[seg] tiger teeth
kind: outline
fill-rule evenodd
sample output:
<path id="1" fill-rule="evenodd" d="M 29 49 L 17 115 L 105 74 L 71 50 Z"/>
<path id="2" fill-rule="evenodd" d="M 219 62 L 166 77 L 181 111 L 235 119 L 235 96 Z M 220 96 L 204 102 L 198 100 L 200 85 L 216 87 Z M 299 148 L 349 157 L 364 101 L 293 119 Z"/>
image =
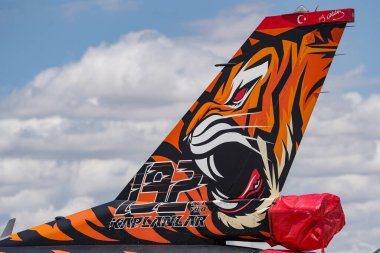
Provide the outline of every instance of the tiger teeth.
<path id="1" fill-rule="evenodd" d="M 229 202 L 218 200 L 215 201 L 213 201 L 214 204 L 223 209 L 228 209 L 228 210 L 236 208 L 236 206 L 239 204 L 235 202 Z"/>
<path id="2" fill-rule="evenodd" d="M 211 192 L 213 196 L 216 200 L 223 200 L 228 199 L 228 197 L 220 192 L 217 188 L 216 190 L 215 188 L 216 192 L 212 191 Z"/>

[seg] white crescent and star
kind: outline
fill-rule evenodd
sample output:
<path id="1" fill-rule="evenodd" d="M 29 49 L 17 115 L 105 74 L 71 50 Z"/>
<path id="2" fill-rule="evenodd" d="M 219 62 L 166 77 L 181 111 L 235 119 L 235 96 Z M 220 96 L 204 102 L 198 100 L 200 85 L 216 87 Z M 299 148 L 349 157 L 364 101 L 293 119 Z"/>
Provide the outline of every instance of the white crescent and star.
<path id="1" fill-rule="evenodd" d="M 298 25 L 299 24 L 301 24 L 305 23 L 306 19 L 307 18 L 303 15 L 299 15 L 297 18 Z"/>

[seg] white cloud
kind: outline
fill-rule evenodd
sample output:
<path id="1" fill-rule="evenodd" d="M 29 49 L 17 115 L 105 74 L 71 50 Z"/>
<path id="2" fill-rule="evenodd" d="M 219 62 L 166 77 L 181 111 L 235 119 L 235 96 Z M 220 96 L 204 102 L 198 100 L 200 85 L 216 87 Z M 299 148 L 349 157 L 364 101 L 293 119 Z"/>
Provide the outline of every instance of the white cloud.
<path id="1" fill-rule="evenodd" d="M 378 173 L 378 169 L 380 164 L 380 130 L 378 127 L 380 123 L 380 116 L 378 112 L 380 109 L 380 94 L 373 94 L 369 97 L 365 97 L 356 92 L 355 93 L 337 94 L 333 94 L 323 95 L 320 99 L 312 116 L 303 142 L 300 148 L 299 153 L 296 159 L 297 171 L 298 175 L 337 175 L 357 173 Z"/>
<path id="2" fill-rule="evenodd" d="M 100 199 L 104 199 L 110 196 L 116 196 L 122 189 L 133 177 L 138 166 L 124 160 L 114 160 L 110 161 L 98 160 L 85 160 L 75 165 L 75 175 L 73 175 L 72 180 L 73 189 L 76 195 L 82 195 L 86 196 L 91 195 L 96 196 Z"/>
<path id="3" fill-rule="evenodd" d="M 150 31 L 143 31 L 128 34 L 112 45 L 103 44 L 98 47 L 89 49 L 84 55 L 80 61 L 57 68 L 48 69 L 37 75 L 33 81 L 23 89 L 16 92 L 0 104 L 3 115 L 11 115 L 44 117 L 58 114 L 73 117 L 97 118 L 139 120 L 147 118 L 145 113 L 149 110 L 149 116 L 148 120 L 172 117 L 179 114 L 176 108 L 190 105 L 197 97 L 199 93 L 217 72 L 216 68 L 210 72 L 204 69 L 211 69 L 217 58 L 215 55 L 198 48 L 190 47 L 186 44 L 174 41 L 156 32 Z"/>
<path id="4" fill-rule="evenodd" d="M 183 41 L 188 41 L 196 46 L 213 53 L 219 56 L 225 61 L 230 59 L 241 45 L 253 31 L 267 14 L 270 9 L 271 5 L 264 3 L 258 3 L 254 4 L 241 4 L 236 6 L 229 10 L 220 11 L 216 17 L 209 19 L 195 21 L 190 24 L 190 27 L 194 29 L 197 33 L 196 35 L 189 38 L 184 38 Z"/>
<path id="5" fill-rule="evenodd" d="M 46 199 L 50 196 L 47 196 L 51 193 L 43 190 L 22 190 L 18 192 L 18 193 L 3 197 L 0 198 L 0 203 L 2 207 L 5 206 L 10 209 L 16 209 L 20 208 L 20 203 L 25 206 L 32 209 L 40 206 L 46 204 Z"/>
<path id="6" fill-rule="evenodd" d="M 51 160 L 21 159 L 2 159 L 0 162 L 0 216 L 9 215 L 18 219 L 17 225 L 16 229 L 25 229 L 31 225 L 35 225 L 52 220 L 56 215 L 66 215 L 108 201 L 116 196 L 131 179 L 138 167 L 134 164 L 126 160 L 116 159 L 111 160 L 89 159 L 84 159 L 75 161 Z"/>
<path id="7" fill-rule="evenodd" d="M 102 44 L 87 51 L 79 61 L 62 66 L 48 69 L 38 74 L 29 84 L 0 101 L 0 227 L 4 227 L 8 215 L 18 217 L 17 230 L 42 223 L 59 215 L 66 215 L 111 199 L 125 186 L 129 179 L 216 74 L 218 69 L 212 68 L 213 64 L 229 59 L 247 36 L 269 10 L 268 5 L 240 5 L 211 19 L 198 21 L 191 24 L 198 33 L 193 36 L 172 39 L 153 31 L 142 31 L 127 34 L 114 44 Z M 284 190 L 284 194 L 302 194 L 316 192 L 330 192 L 341 196 L 346 211 L 347 225 L 330 247 L 329 252 L 369 252 L 375 248 L 379 234 L 380 220 L 376 217 L 380 207 L 377 202 L 380 160 L 380 105 L 380 93 L 365 96 L 355 90 L 361 79 L 374 84 L 379 78 L 366 78 L 363 64 L 341 76 L 330 78 L 327 84 L 334 92 L 321 96 Z M 338 86 L 341 82 L 350 83 L 353 91 L 348 93 Z M 79 6 L 73 13 L 87 11 Z M 93 1 L 100 8 L 103 1 Z M 122 1 L 112 1 L 116 6 Z"/>
<path id="8" fill-rule="evenodd" d="M 360 90 L 367 93 L 371 93 L 368 91 L 374 90 L 380 93 L 380 87 L 379 89 L 380 81 L 380 77 L 368 76 L 366 74 L 366 66 L 362 63 L 357 66 L 343 73 L 336 75 L 332 75 L 328 83 L 333 84 L 328 88 L 333 92 L 346 92 Z M 338 61 L 341 62 L 343 61 Z"/>
<path id="9" fill-rule="evenodd" d="M 17 230 L 33 227 L 38 225 L 42 222 L 48 222 L 54 220 L 55 217 L 60 216 L 66 216 L 80 211 L 96 205 L 96 201 L 92 198 L 86 197 L 77 197 L 68 201 L 68 203 L 63 207 L 57 209 L 53 204 L 41 205 L 35 208 L 32 212 L 28 209 L 21 209 L 11 212 L 12 216 L 17 218 L 14 231 L 19 231 Z"/>
<path id="10" fill-rule="evenodd" d="M 47 158 L 57 158 L 69 160 L 83 158 L 94 158 L 98 157 L 107 158 L 117 158 L 125 155 L 129 159 L 137 156 L 142 159 L 141 155 L 147 157 L 148 153 L 152 146 L 157 146 L 173 125 L 174 121 L 167 119 L 150 120 L 146 110 L 147 119 L 141 121 L 127 120 L 91 119 L 71 119 L 60 116 L 42 118 L 20 119 L 8 119 L 0 120 L 0 130 L 3 136 L 0 142 L 0 152 L 5 155 L 15 157 L 31 157 L 40 159 Z M 126 145 L 126 143 L 136 143 L 134 146 Z"/>

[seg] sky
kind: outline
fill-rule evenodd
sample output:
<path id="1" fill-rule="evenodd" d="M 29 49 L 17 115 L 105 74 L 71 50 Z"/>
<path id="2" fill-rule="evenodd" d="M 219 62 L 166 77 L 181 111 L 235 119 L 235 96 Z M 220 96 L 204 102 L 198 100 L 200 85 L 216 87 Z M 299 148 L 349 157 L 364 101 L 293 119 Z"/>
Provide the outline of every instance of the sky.
<path id="1" fill-rule="evenodd" d="M 56 216 L 69 214 L 111 200 L 119 193 L 135 172 L 153 151 L 218 72 L 212 65 L 228 60 L 266 15 L 274 15 L 292 12 L 302 3 L 312 11 L 319 5 L 319 10 L 352 7 L 356 9 L 355 27 L 346 29 L 337 53 L 346 54 L 335 58 L 324 87 L 329 92 L 320 97 L 283 191 L 283 195 L 329 192 L 340 196 L 345 210 L 347 225 L 331 243 L 328 252 L 371 252 L 380 247 L 378 240 L 380 236 L 380 187 L 380 113 L 380 75 L 378 65 L 379 19 L 375 12 L 380 6 L 379 1 L 306 1 L 283 0 L 267 1 L 231 1 L 227 0 L 191 1 L 104 0 L 82 1 L 16 1 L 0 0 L 0 230 L 9 218 L 17 217 L 16 231 L 51 220 Z"/>

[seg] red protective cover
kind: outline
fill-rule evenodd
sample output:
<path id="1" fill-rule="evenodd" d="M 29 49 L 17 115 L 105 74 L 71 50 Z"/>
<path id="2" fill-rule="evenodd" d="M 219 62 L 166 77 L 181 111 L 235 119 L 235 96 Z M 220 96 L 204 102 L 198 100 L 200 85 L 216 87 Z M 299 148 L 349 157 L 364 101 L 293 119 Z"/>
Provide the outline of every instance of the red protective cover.
<path id="1" fill-rule="evenodd" d="M 337 233 L 342 229 L 345 224 L 345 220 L 344 213 L 338 196 L 325 193 L 323 194 L 314 194 L 299 196 L 285 196 L 278 198 L 269 210 L 269 217 L 271 224 L 272 241 L 268 242 L 272 246 L 279 244 L 289 249 L 301 251 L 306 250 L 314 250 L 326 248 L 333 237 Z"/>

